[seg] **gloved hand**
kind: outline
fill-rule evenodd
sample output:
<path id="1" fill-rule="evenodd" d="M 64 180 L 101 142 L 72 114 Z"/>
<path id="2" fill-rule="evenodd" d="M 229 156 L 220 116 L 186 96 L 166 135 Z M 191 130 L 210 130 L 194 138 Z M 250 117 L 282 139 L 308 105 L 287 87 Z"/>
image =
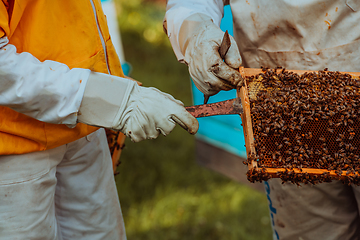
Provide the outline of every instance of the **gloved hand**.
<path id="1" fill-rule="evenodd" d="M 215 95 L 217 93 L 221 90 L 229 90 L 243 84 L 243 80 L 237 69 L 239 68 L 242 62 L 237 45 L 234 39 L 230 35 L 231 44 L 230 48 L 225 56 L 225 62 L 221 58 L 219 52 L 219 48 L 223 38 L 224 32 L 220 30 L 220 28 L 213 23 L 210 17 L 204 14 L 194 14 L 184 20 L 179 33 L 179 43 L 181 51 L 185 57 L 184 59 L 189 68 L 190 74 L 197 88 L 207 96 Z"/>
<path id="2" fill-rule="evenodd" d="M 130 138 L 135 142 L 147 139 L 153 139 L 158 137 L 160 132 L 165 136 L 171 132 L 177 123 L 191 134 L 195 134 L 198 129 L 198 121 L 184 108 L 183 103 L 175 99 L 170 95 L 162 92 L 155 88 L 149 88 L 138 86 L 136 82 L 123 78 L 113 76 L 106 74 L 92 72 L 87 82 L 82 102 L 79 110 L 78 121 L 89 125 L 98 126 L 120 131 Z"/>

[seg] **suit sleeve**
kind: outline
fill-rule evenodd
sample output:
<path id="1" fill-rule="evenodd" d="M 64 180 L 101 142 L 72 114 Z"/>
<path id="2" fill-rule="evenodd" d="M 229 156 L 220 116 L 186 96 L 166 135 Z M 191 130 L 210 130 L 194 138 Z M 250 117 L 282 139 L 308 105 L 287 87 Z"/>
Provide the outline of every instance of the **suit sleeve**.
<path id="1" fill-rule="evenodd" d="M 179 34 L 181 26 L 184 20 L 188 17 L 194 14 L 200 13 L 205 14 L 212 18 L 214 23 L 219 26 L 224 13 L 223 12 L 224 4 L 228 1 L 218 0 L 168 0 L 166 12 L 163 24 L 165 31 L 170 41 L 176 56 L 179 61 L 183 61 L 184 57 L 180 50 L 179 41 Z"/>
<path id="2" fill-rule="evenodd" d="M 0 106 L 4 106 L 44 122 L 59 124 L 67 124 L 71 126 L 75 126 L 77 119 L 77 113 L 81 103 L 84 93 L 86 84 L 91 70 L 75 68 L 70 70 L 67 65 L 53 61 L 47 61 L 41 62 L 28 52 L 17 53 L 15 45 L 10 44 L 6 36 L 0 39 Z"/>

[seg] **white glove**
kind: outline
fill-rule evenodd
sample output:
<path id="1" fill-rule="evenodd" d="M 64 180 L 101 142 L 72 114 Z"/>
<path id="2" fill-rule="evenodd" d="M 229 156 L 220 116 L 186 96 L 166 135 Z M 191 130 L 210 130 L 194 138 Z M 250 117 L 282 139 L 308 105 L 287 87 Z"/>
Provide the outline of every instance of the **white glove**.
<path id="1" fill-rule="evenodd" d="M 234 39 L 230 35 L 231 45 L 225 57 L 225 62 L 220 58 L 219 50 L 224 34 L 219 27 L 214 24 L 209 16 L 199 13 L 190 16 L 184 20 L 179 33 L 179 42 L 181 51 L 185 57 L 184 59 L 189 68 L 190 75 L 198 89 L 206 95 L 209 96 L 216 94 L 221 90 L 229 90 L 243 84 L 243 80 L 237 69 L 239 68 L 242 62 L 237 45 Z"/>
<path id="2" fill-rule="evenodd" d="M 153 139 L 158 137 L 160 132 L 165 136 L 171 132 L 177 123 L 191 134 L 195 134 L 198 129 L 198 121 L 189 113 L 188 113 L 181 102 L 175 99 L 170 95 L 162 92 L 157 89 L 138 86 L 136 82 L 126 79 L 105 74 L 92 72 L 88 80 L 85 90 L 83 99 L 79 110 L 78 121 L 91 125 L 98 126 L 120 131 L 130 137 L 132 141 L 137 142 L 146 139 Z"/>

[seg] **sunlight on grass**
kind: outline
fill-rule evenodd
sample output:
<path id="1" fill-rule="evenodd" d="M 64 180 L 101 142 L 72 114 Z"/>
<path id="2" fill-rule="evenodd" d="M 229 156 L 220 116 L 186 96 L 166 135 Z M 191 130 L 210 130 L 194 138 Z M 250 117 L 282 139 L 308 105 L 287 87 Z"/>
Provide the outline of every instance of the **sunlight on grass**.
<path id="1" fill-rule="evenodd" d="M 129 236 L 145 235 L 155 229 L 166 229 L 180 235 L 183 232 L 191 232 L 194 237 L 208 231 L 215 235 L 212 239 L 228 239 L 233 235 L 238 236 L 244 235 L 245 236 L 258 227 L 263 227 L 261 223 L 252 226 L 252 222 L 257 218 L 268 218 L 266 211 L 263 216 L 258 212 L 249 211 L 249 204 L 264 204 L 261 194 L 255 193 L 250 189 L 246 187 L 229 183 L 223 184 L 218 184 L 210 183 L 212 190 L 201 194 L 197 194 L 196 187 L 175 191 L 171 190 L 158 192 L 154 199 L 144 202 L 139 206 L 131 206 L 128 213 L 130 219 L 127 223 L 128 233 Z M 264 221 L 264 225 L 268 225 L 269 221 Z M 256 239 L 260 239 L 261 235 L 258 235 Z M 165 191 L 169 193 L 164 195 Z"/>

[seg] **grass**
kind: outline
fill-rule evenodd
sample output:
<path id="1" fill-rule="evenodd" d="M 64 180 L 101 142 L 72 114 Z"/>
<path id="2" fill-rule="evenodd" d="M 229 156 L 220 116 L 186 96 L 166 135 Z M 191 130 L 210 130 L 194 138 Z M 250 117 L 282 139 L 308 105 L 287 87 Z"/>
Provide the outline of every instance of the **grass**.
<path id="1" fill-rule="evenodd" d="M 267 201 L 265 195 L 216 173 L 197 165 L 195 161 L 195 138 L 177 126 L 171 134 L 166 137 L 161 136 L 157 139 L 134 143 L 128 140 L 121 157 L 122 164 L 117 169 L 121 173 L 115 177 L 116 181 L 128 236 L 128 240 L 200 240 L 204 239 L 211 240 L 263 240 L 271 239 L 271 229 Z M 189 78 L 186 66 L 177 62 L 166 37 L 162 32 L 161 23 L 164 13 L 164 6 L 151 4 L 148 0 L 146 4 L 139 0 L 128 1 L 118 0 L 117 2 L 121 8 L 119 21 L 122 27 L 122 37 L 126 60 L 132 64 L 133 68 L 132 77 L 142 82 L 146 86 L 152 86 L 171 94 L 176 98 L 182 101 L 187 105 L 191 105 L 191 95 Z M 129 19 L 135 19 L 141 17 L 136 24 L 126 24 Z M 149 23 L 148 29 L 145 23 Z"/>

